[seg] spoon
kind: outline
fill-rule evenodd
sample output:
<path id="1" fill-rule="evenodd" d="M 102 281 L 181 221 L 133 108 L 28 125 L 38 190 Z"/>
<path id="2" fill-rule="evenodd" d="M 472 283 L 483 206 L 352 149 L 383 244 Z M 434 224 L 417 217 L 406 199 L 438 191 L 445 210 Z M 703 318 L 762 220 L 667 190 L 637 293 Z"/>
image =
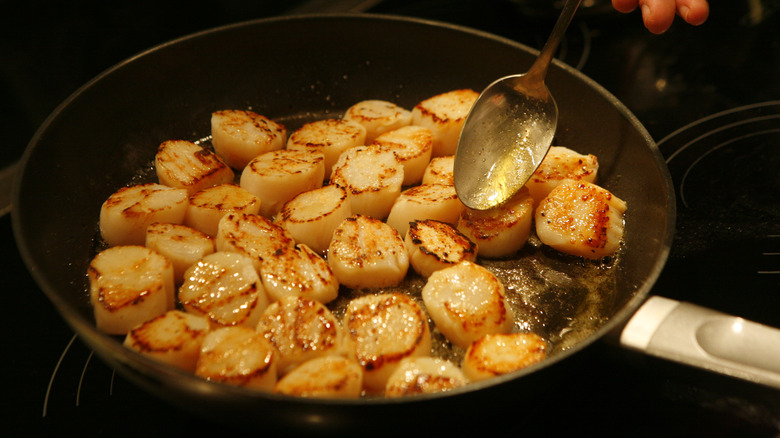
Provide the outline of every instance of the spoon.
<path id="1" fill-rule="evenodd" d="M 501 205 L 521 189 L 533 174 L 549 150 L 557 127 L 558 108 L 544 81 L 553 56 L 581 0 L 567 0 L 548 40 L 527 73 L 503 77 L 490 84 L 480 95 L 473 106 L 463 126 L 455 154 L 454 167 L 454 184 L 459 198 L 467 207 L 478 210 L 485 210 Z"/>

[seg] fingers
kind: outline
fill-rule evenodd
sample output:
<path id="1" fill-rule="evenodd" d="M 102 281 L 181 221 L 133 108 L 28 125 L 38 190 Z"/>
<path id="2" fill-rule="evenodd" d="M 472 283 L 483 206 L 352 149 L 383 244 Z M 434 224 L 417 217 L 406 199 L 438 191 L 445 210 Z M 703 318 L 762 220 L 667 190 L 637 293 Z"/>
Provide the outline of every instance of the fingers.
<path id="1" fill-rule="evenodd" d="M 659 34 L 668 30 L 672 25 L 676 12 L 676 5 L 675 0 L 639 0 L 638 3 L 642 12 L 642 16 L 645 27 L 652 33 Z"/>
<path id="2" fill-rule="evenodd" d="M 700 25 L 705 22 L 709 15 L 709 6 L 707 0 L 677 0 L 677 14 L 686 22 L 692 25 Z"/>
<path id="3" fill-rule="evenodd" d="M 624 13 L 628 13 L 634 11 L 638 6 L 641 10 L 642 16 L 645 27 L 652 32 L 658 34 L 662 33 L 669 29 L 676 15 L 680 16 L 684 21 L 692 25 L 699 25 L 705 22 L 709 14 L 708 0 L 612 0 L 613 7 L 618 11 Z"/>
<path id="4" fill-rule="evenodd" d="M 612 0 L 613 8 L 620 12 L 625 13 L 629 13 L 635 10 L 638 5 L 638 0 Z"/>

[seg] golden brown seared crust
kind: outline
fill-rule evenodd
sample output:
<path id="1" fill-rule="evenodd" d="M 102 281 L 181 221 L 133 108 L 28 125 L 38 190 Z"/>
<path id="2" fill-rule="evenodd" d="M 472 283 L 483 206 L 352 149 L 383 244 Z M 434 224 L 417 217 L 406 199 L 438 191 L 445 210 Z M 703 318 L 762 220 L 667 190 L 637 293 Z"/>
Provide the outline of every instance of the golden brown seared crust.
<path id="1" fill-rule="evenodd" d="M 473 380 L 479 380 L 512 372 L 528 367 L 545 359 L 547 354 L 547 344 L 539 335 L 532 333 L 503 333 L 499 334 L 489 334 L 473 342 L 468 348 L 463 360 L 463 369 L 467 376 Z"/>
<path id="2" fill-rule="evenodd" d="M 251 386 L 255 379 L 266 379 L 272 382 L 263 384 L 266 389 L 270 390 L 276 382 L 275 352 L 272 346 L 266 341 L 264 337 L 253 329 L 241 326 L 231 326 L 214 330 L 209 333 L 204 341 L 202 350 L 196 368 L 196 375 L 210 380 L 238 386 Z M 218 337 L 220 342 L 214 342 Z"/>
<path id="3" fill-rule="evenodd" d="M 286 127 L 282 124 L 272 120 L 265 116 L 249 110 L 221 110 L 213 112 L 213 115 L 221 117 L 220 124 L 225 127 L 233 129 L 239 129 L 248 122 L 260 131 L 267 133 L 272 136 L 286 135 Z"/>
<path id="4" fill-rule="evenodd" d="M 292 296 L 283 298 L 270 306 L 263 315 L 258 324 L 257 329 L 283 356 L 289 355 L 324 354 L 337 348 L 339 344 L 340 333 L 336 319 L 323 304 L 315 300 Z"/>
<path id="5" fill-rule="evenodd" d="M 465 259 L 473 260 L 476 256 L 477 250 L 477 245 L 456 229 L 455 227 L 448 223 L 436 220 L 423 220 L 410 222 L 408 233 L 413 243 L 419 246 L 420 251 L 435 258 L 440 261 L 446 263 L 457 263 Z M 427 228 L 428 232 L 435 233 L 453 244 L 447 250 L 443 251 L 439 251 L 425 244 L 430 241 L 425 238 Z"/>
<path id="6" fill-rule="evenodd" d="M 143 275 L 143 278 L 149 278 L 147 282 L 140 284 L 131 284 L 127 282 L 113 281 L 111 277 L 115 277 L 116 273 L 109 273 L 105 276 L 100 267 L 102 258 L 108 257 L 104 254 L 99 254 L 88 266 L 88 276 L 97 287 L 97 301 L 106 311 L 115 312 L 143 301 L 147 296 L 158 293 L 162 293 L 165 284 L 159 279 L 150 275 Z M 111 251 L 129 251 L 137 248 L 136 253 L 144 255 L 134 260 L 131 267 L 141 275 L 146 267 L 153 269 L 156 274 L 161 273 L 171 265 L 169 261 L 154 251 L 141 246 L 133 245 L 128 245 L 121 247 L 114 247 Z"/>
<path id="7" fill-rule="evenodd" d="M 379 369 L 390 363 L 398 363 L 404 358 L 412 356 L 421 346 L 425 346 L 429 330 L 426 316 L 420 306 L 406 295 L 395 293 L 387 293 L 360 297 L 349 304 L 345 315 L 344 324 L 348 336 L 359 344 L 356 350 L 356 360 L 368 371 Z M 405 336 L 399 342 L 398 335 L 412 334 L 412 338 Z M 393 345 L 389 348 L 384 350 L 382 343 Z M 404 328 L 402 333 L 393 329 Z"/>
<path id="8" fill-rule="evenodd" d="M 168 186 L 187 189 L 189 194 L 195 193 L 207 187 L 233 181 L 235 176 L 233 170 L 217 155 L 212 151 L 186 140 L 171 140 L 161 143 L 155 157 L 155 166 L 157 175 L 160 182 Z"/>
<path id="9" fill-rule="evenodd" d="M 570 160 L 558 155 L 548 155 L 532 176 L 532 180 L 539 182 L 568 179 L 584 179 L 594 174 L 598 168 L 598 161 L 596 156 L 591 154 L 585 155 L 574 160 Z"/>
<path id="10" fill-rule="evenodd" d="M 204 336 L 205 330 L 197 330 L 187 323 L 187 315 L 182 312 L 174 310 L 158 316 L 137 327 L 129 332 L 128 337 L 133 348 L 141 352 L 151 353 L 156 352 L 166 352 L 180 348 L 184 344 L 190 342 L 196 342 Z M 164 320 L 169 320 L 166 327 L 176 327 L 175 336 L 165 337 L 160 336 L 155 327 L 156 323 Z"/>
<path id="11" fill-rule="evenodd" d="M 341 119 L 324 119 L 305 124 L 290 135 L 289 143 L 314 149 L 333 146 L 335 143 L 332 138 L 357 140 L 365 137 L 365 129 L 361 129 L 356 123 Z"/>
<path id="12" fill-rule="evenodd" d="M 589 258 L 600 258 L 612 254 L 617 248 L 623 232 L 622 216 L 626 208 L 626 203 L 608 191 L 594 184 L 576 180 L 563 180 L 539 205 L 536 211 L 537 233 L 543 242 L 564 252 Z M 556 244 L 550 240 L 549 234 L 556 234 L 564 243 Z"/>
<path id="13" fill-rule="evenodd" d="M 419 103 L 414 107 L 422 114 L 430 118 L 437 123 L 444 124 L 456 121 L 465 120 L 469 110 L 479 94 L 473 90 L 469 89 L 458 89 L 440 95 L 434 96 Z M 458 110 L 453 113 L 450 111 L 441 111 L 439 107 L 432 109 L 428 106 L 432 103 L 435 103 L 444 99 L 448 100 L 449 109 L 454 108 Z M 461 110 L 465 108 L 465 111 Z"/>

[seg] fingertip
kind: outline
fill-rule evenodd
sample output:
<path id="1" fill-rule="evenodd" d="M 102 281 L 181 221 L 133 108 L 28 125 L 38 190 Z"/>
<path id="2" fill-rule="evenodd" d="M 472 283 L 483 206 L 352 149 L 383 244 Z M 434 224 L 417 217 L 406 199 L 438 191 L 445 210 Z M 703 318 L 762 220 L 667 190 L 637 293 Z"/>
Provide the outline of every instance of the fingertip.
<path id="1" fill-rule="evenodd" d="M 683 20 L 689 24 L 697 26 L 703 24 L 707 20 L 709 13 L 709 7 L 707 2 L 700 2 L 691 6 L 685 5 L 681 6 L 678 13 Z"/>
<path id="2" fill-rule="evenodd" d="M 624 13 L 629 13 L 635 10 L 637 6 L 637 0 L 612 0 L 613 8 L 619 12 Z"/>
<path id="3" fill-rule="evenodd" d="M 652 33 L 659 34 L 666 32 L 671 26 L 674 20 L 676 10 L 674 3 L 670 2 L 655 0 L 640 0 L 640 6 L 645 27 Z"/>

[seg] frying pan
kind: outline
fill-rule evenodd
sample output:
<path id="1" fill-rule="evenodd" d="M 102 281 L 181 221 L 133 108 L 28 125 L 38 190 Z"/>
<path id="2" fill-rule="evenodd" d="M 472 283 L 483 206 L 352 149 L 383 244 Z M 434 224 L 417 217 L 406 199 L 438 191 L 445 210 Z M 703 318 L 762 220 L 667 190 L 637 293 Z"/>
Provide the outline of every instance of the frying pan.
<path id="1" fill-rule="evenodd" d="M 123 375 L 154 394 L 185 409 L 231 423 L 293 430 L 340 431 L 413 424 L 420 412 L 460 420 L 444 422 L 460 427 L 466 418 L 477 419 L 494 400 L 512 400 L 512 413 L 521 410 L 525 394 L 541 394 L 579 353 L 594 342 L 620 331 L 632 315 L 646 313 L 649 292 L 666 261 L 674 231 L 675 201 L 668 171 L 651 137 L 631 113 L 607 91 L 572 68 L 556 61 L 550 71 L 547 82 L 561 109 L 557 143 L 598 155 L 600 162 L 599 182 L 629 203 L 624 246 L 609 295 L 592 332 L 540 364 L 518 372 L 445 393 L 400 399 L 310 400 L 260 393 L 204 381 L 126 350 L 119 339 L 96 331 L 87 292 L 86 266 L 94 254 L 99 206 L 114 190 L 148 174 L 158 145 L 169 138 L 200 139 L 208 137 L 210 112 L 219 109 L 250 109 L 283 122 L 291 129 L 313 119 L 340 115 L 350 104 L 369 98 L 389 100 L 409 108 L 424 98 L 461 87 L 480 90 L 496 78 L 527 70 L 537 52 L 513 41 L 461 27 L 417 19 L 365 14 L 327 14 L 275 18 L 236 24 L 198 33 L 148 50 L 104 72 L 64 101 L 37 131 L 23 156 L 13 195 L 13 225 L 20 252 L 33 277 L 69 325 L 96 354 Z M 650 316 L 674 314 L 680 305 L 663 300 L 650 306 Z M 655 341 L 640 328 L 640 336 L 629 336 L 628 346 L 644 348 Z"/>

